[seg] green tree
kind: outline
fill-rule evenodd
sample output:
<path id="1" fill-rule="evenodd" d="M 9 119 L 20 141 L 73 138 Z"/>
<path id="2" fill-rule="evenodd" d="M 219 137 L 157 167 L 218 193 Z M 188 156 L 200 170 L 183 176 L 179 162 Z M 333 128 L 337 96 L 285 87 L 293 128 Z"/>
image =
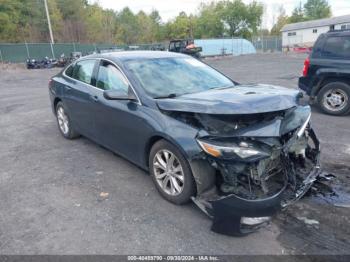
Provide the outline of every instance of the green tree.
<path id="1" fill-rule="evenodd" d="M 139 28 L 138 25 L 138 19 L 128 7 L 125 7 L 117 16 L 117 30 L 115 38 L 116 42 L 120 44 L 135 44 L 138 42 L 139 34 L 141 33 Z"/>
<path id="2" fill-rule="evenodd" d="M 88 4 L 86 0 L 56 0 L 57 5 L 61 13 L 63 19 L 62 32 L 62 40 L 66 42 L 83 42 L 87 41 L 86 20 L 86 15 L 85 11 Z"/>
<path id="3" fill-rule="evenodd" d="M 55 42 L 59 42 L 62 41 L 63 37 L 62 31 L 63 27 L 63 20 L 61 12 L 58 7 L 57 2 L 54 0 L 48 0 L 48 5 L 50 16 L 51 23 L 53 32 L 54 32 L 54 38 Z M 49 39 L 49 34 L 47 24 L 45 24 L 45 26 L 46 38 Z"/>
<path id="4" fill-rule="evenodd" d="M 294 23 L 301 22 L 306 20 L 304 14 L 304 10 L 303 10 L 301 2 L 300 2 L 299 6 L 294 8 L 293 12 L 292 13 L 292 14 L 289 19 L 289 23 Z"/>
<path id="5" fill-rule="evenodd" d="M 148 14 L 142 11 L 135 14 L 127 7 L 119 12 L 102 8 L 98 2 L 85 0 L 48 0 L 48 5 L 55 42 L 107 43 L 130 44 L 157 42 L 172 38 L 185 38 L 189 37 L 202 38 L 239 35 L 248 37 L 257 33 L 263 11 L 262 5 L 255 1 L 247 5 L 241 0 L 222 0 L 218 2 L 214 1 L 206 4 L 201 4 L 197 15 L 181 13 L 168 22 L 163 24 L 157 9 Z M 44 5 L 44 0 L 32 0 L 28 1 L 18 0 L 0 0 L 0 42 L 49 42 L 48 28 Z"/>
<path id="6" fill-rule="evenodd" d="M 154 42 L 155 38 L 156 38 L 155 34 L 156 34 L 152 20 L 145 12 L 141 11 L 137 14 L 137 20 L 139 32 L 137 43 L 149 43 Z"/>
<path id="7" fill-rule="evenodd" d="M 151 20 L 152 26 L 152 30 L 154 38 L 153 41 L 159 42 L 159 41 L 163 40 L 164 36 L 164 26 L 162 26 L 162 20 L 160 15 L 158 11 L 156 10 L 152 10 L 152 11 L 149 16 L 149 17 Z"/>
<path id="8" fill-rule="evenodd" d="M 47 26 L 44 14 L 44 6 L 43 2 L 39 1 L 31 1 L 25 4 L 20 0 L 0 0 L 0 17 L 1 21 L 0 28 L 0 37 L 1 41 L 21 42 L 28 41 L 26 42 L 35 41 L 47 41 L 46 35 L 47 31 Z"/>
<path id="9" fill-rule="evenodd" d="M 247 27 L 244 29 L 246 30 L 252 34 L 256 34 L 258 27 L 261 25 L 263 13 L 264 11 L 264 6 L 256 1 L 252 1 L 246 8 L 247 8 Z"/>
<path id="10" fill-rule="evenodd" d="M 285 10 L 282 5 L 279 9 L 279 14 L 277 18 L 277 21 L 273 26 L 270 33 L 272 35 L 280 35 L 280 32 L 281 30 L 284 26 L 285 25 L 289 23 L 289 18 L 286 14 Z"/>
<path id="11" fill-rule="evenodd" d="M 194 26 L 194 18 L 193 16 L 189 16 L 184 12 L 180 12 L 178 16 L 174 19 L 166 24 L 167 37 L 168 39 L 181 38 L 189 38 L 193 32 Z"/>
<path id="12" fill-rule="evenodd" d="M 21 13 L 19 9 L 19 5 L 20 5 L 19 1 L 7 0 L 0 0 L 0 41 L 3 42 L 14 42 L 24 40 L 22 39 L 20 40 L 18 29 L 18 25 L 20 20 Z"/>
<path id="13" fill-rule="evenodd" d="M 222 20 L 224 24 L 228 29 L 227 31 L 229 36 L 237 36 L 243 34 L 252 34 L 256 33 L 258 27 L 261 23 L 263 12 L 263 5 L 255 1 L 246 6 L 241 0 L 235 0 L 233 1 L 224 1 L 218 2 L 218 11 Z"/>
<path id="14" fill-rule="evenodd" d="M 199 14 L 197 18 L 196 28 L 195 29 L 194 36 L 197 38 L 202 38 L 219 37 L 223 35 L 224 31 L 224 25 L 219 14 L 217 6 L 215 2 L 212 2 L 208 4 L 201 3 L 199 9 Z"/>
<path id="15" fill-rule="evenodd" d="M 312 20 L 326 18 L 331 17 L 331 8 L 327 0 L 309 0 L 305 3 L 304 7 L 305 15 L 307 20 Z"/>

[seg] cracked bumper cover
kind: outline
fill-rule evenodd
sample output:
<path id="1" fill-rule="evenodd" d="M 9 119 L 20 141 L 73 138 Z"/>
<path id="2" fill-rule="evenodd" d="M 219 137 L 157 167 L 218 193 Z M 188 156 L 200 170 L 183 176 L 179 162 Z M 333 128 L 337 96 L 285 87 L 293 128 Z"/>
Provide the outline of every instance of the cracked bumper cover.
<path id="1" fill-rule="evenodd" d="M 227 235 L 236 236 L 240 236 L 245 235 L 254 231 L 260 226 L 259 224 L 254 226 L 250 225 L 246 225 L 242 223 L 242 217 L 256 218 L 272 216 L 281 210 L 303 197 L 310 188 L 321 172 L 319 160 L 320 152 L 320 143 L 312 128 L 309 128 L 309 135 L 315 146 L 314 166 L 311 171 L 306 177 L 298 188 L 293 191 L 293 193 L 286 196 L 286 190 L 282 190 L 271 197 L 260 200 L 247 200 L 233 194 L 231 195 L 218 197 L 210 194 L 210 198 L 203 193 L 192 200 L 208 215 L 213 219 L 212 230 L 215 232 Z"/>

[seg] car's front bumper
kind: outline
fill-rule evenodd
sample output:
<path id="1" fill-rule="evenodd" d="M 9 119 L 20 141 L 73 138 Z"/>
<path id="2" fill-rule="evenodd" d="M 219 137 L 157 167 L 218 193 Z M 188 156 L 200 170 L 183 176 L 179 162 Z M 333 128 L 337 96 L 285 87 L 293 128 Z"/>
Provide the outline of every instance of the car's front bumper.
<path id="1" fill-rule="evenodd" d="M 314 160 L 312 169 L 300 184 L 298 188 L 291 189 L 287 185 L 280 191 L 271 197 L 260 200 L 247 200 L 233 194 L 226 196 L 220 196 L 213 189 L 198 195 L 198 196 L 192 200 L 209 216 L 213 219 L 212 230 L 215 232 L 227 235 L 236 236 L 241 236 L 252 232 L 259 228 L 259 224 L 253 226 L 244 224 L 242 218 L 255 218 L 268 217 L 272 216 L 281 210 L 303 197 L 321 173 L 320 164 L 320 143 L 313 130 L 310 127 L 309 132 L 309 136 L 315 148 L 313 152 L 314 156 L 313 157 Z"/>

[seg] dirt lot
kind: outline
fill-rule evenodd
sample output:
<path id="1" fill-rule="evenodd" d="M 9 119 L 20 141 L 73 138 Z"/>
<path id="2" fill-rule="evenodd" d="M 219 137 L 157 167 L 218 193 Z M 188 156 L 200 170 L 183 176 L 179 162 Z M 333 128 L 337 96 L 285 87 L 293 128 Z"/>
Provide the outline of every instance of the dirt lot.
<path id="1" fill-rule="evenodd" d="M 217 254 L 350 254 L 350 197 L 350 117 L 332 117 L 321 114 L 315 108 L 312 121 L 322 143 L 323 150 L 322 163 L 326 173 L 332 173 L 336 177 L 330 184 L 332 189 L 327 191 L 325 187 L 317 190 L 278 216 L 267 226 L 258 232 L 243 238 L 226 237 L 210 231 L 211 221 L 192 204 L 185 206 L 175 206 L 160 198 L 147 174 L 130 163 L 84 138 L 67 142 L 59 133 L 50 106 L 47 87 L 48 80 L 58 69 L 30 71 L 22 69 L 1 68 L 0 76 L 0 254 L 7 254 Z M 304 59 L 304 55 L 293 55 L 269 54 L 213 59 L 207 61 L 241 83 L 260 82 L 296 88 L 297 80 Z M 101 191 L 109 193 L 107 198 L 100 198 Z"/>

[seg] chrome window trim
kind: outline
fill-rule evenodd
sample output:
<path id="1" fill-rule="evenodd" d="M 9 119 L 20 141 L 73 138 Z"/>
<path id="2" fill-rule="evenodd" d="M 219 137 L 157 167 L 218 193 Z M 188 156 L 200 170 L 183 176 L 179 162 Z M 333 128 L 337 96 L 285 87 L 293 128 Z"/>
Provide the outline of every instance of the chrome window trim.
<path id="1" fill-rule="evenodd" d="M 137 104 L 142 105 L 141 101 L 139 98 L 139 97 L 134 88 L 125 74 L 118 65 L 114 62 L 108 59 L 104 58 L 86 58 L 82 59 L 79 59 L 79 60 L 72 63 L 65 69 L 64 70 L 62 74 L 66 77 L 75 81 L 77 81 L 95 89 L 96 89 L 100 91 L 102 92 L 105 91 L 92 85 L 66 75 L 66 73 L 65 73 L 69 66 L 75 65 L 77 63 L 81 61 L 92 60 L 99 61 L 104 60 L 110 63 L 116 67 L 121 73 L 125 79 L 128 84 L 131 88 L 134 94 L 137 99 Z"/>

